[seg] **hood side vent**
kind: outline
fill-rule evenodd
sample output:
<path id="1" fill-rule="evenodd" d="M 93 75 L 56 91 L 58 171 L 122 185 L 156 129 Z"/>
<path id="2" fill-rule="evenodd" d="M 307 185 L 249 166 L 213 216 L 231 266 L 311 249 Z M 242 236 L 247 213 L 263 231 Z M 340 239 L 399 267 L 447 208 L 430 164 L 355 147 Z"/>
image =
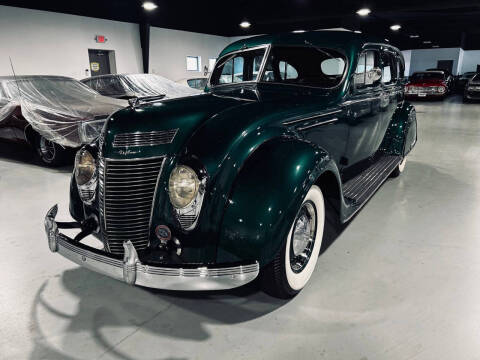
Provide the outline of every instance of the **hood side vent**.
<path id="1" fill-rule="evenodd" d="M 157 131 L 145 132 L 140 132 L 119 134 L 115 135 L 113 143 L 113 147 L 139 147 L 160 145 L 172 143 L 179 129 L 172 129 L 170 130 Z"/>

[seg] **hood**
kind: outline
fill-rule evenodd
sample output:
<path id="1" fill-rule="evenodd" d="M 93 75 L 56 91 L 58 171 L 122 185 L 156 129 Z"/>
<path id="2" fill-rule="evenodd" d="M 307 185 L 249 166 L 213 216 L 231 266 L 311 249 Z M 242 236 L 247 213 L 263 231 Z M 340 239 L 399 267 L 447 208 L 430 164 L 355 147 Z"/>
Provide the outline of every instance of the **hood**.
<path id="1" fill-rule="evenodd" d="M 179 154 L 184 151 L 197 157 L 211 174 L 219 165 L 223 158 L 235 145 L 252 137 L 252 141 L 260 142 L 268 133 L 260 131 L 267 127 L 275 130 L 267 132 L 271 135 L 285 130 L 281 123 L 301 113 L 318 111 L 320 104 L 330 105 L 331 98 L 315 96 L 315 100 L 304 94 L 292 95 L 291 91 L 283 96 L 271 96 L 270 92 L 243 89 L 236 92 L 222 93 L 218 92 L 183 98 L 161 101 L 151 104 L 122 110 L 111 116 L 105 129 L 104 153 L 106 157 L 122 159 L 159 156 L 161 154 Z M 116 135 L 123 134 L 164 131 L 177 130 L 175 137 L 171 143 L 144 147 L 114 147 L 113 143 Z"/>

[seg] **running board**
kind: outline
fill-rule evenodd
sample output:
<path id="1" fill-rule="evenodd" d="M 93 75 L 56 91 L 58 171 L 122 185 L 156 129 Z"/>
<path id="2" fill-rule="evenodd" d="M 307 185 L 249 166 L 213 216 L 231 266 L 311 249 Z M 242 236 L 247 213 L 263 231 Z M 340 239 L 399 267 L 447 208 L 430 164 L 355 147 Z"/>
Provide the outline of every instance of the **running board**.
<path id="1" fill-rule="evenodd" d="M 375 192 L 390 175 L 395 168 L 399 165 L 402 159 L 400 156 L 383 156 L 368 168 L 355 177 L 343 184 L 343 193 L 346 202 L 354 207 L 355 209 L 352 214 L 359 210 L 359 209 Z"/>

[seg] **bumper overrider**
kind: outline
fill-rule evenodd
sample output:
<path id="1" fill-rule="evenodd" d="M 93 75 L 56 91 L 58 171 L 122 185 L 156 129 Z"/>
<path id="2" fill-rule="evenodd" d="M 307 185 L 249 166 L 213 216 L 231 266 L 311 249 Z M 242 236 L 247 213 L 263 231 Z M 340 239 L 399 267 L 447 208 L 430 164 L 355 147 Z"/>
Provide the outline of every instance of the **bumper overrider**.
<path id="1" fill-rule="evenodd" d="M 218 290 L 235 288 L 253 281 L 259 274 L 259 262 L 236 266 L 212 267 L 203 266 L 181 267 L 176 265 L 159 267 L 148 264 L 142 264 L 133 244 L 129 241 L 124 242 L 124 254 L 123 258 L 86 245 L 80 242 L 84 237 L 92 233 L 98 225 L 94 219 L 88 219 L 83 223 L 67 223 L 55 221 L 59 206 L 55 205 L 47 213 L 45 219 L 45 230 L 47 235 L 49 247 L 52 252 L 56 252 L 77 264 L 89 269 L 127 283 L 127 284 L 167 290 Z M 82 228 L 81 232 L 73 239 L 59 232 L 59 228 Z"/>

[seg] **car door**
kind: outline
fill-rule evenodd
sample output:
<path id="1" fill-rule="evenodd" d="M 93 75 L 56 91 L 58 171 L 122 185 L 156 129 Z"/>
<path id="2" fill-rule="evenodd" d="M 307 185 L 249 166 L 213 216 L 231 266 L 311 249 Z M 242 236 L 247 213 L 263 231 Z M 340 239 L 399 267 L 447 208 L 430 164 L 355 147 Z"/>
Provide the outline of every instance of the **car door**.
<path id="1" fill-rule="evenodd" d="M 345 103 L 346 108 L 349 115 L 347 119 L 348 129 L 348 138 L 345 153 L 345 157 L 344 162 L 348 168 L 361 164 L 364 160 L 368 160 L 377 150 L 378 139 L 373 135 L 378 133 L 378 128 L 382 123 L 385 99 L 384 90 L 381 80 L 374 77 L 375 71 L 380 69 L 381 63 L 381 55 L 379 51 L 375 49 L 367 50 L 360 54 L 355 72 L 352 80 L 350 93 L 347 97 Z"/>

